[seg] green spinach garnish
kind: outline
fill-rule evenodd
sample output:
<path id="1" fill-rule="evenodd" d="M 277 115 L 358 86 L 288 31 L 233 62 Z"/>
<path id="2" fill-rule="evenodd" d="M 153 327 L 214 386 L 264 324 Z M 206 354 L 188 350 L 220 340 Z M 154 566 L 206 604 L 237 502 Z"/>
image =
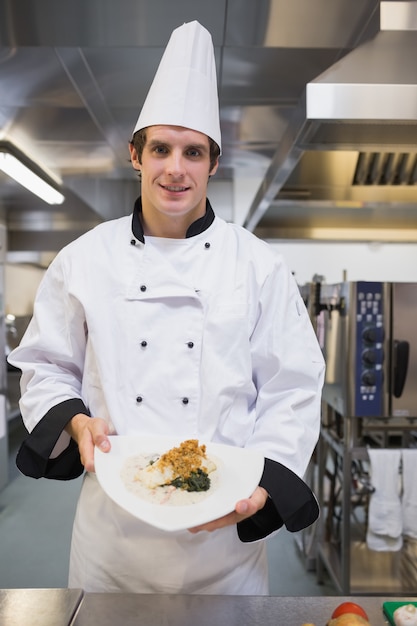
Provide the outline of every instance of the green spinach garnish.
<path id="1" fill-rule="evenodd" d="M 170 484 L 175 487 L 185 490 L 189 492 L 196 492 L 207 491 L 210 487 L 211 482 L 208 474 L 199 468 L 195 471 L 191 471 L 189 478 L 176 477 Z"/>

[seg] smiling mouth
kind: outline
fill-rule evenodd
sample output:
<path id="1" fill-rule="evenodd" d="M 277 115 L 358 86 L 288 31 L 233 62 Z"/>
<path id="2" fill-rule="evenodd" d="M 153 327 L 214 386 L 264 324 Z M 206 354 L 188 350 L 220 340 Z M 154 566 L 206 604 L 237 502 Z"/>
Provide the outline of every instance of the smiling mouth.
<path id="1" fill-rule="evenodd" d="M 162 185 L 163 188 L 168 191 L 175 192 L 182 192 L 187 190 L 188 188 L 189 187 L 174 185 Z"/>

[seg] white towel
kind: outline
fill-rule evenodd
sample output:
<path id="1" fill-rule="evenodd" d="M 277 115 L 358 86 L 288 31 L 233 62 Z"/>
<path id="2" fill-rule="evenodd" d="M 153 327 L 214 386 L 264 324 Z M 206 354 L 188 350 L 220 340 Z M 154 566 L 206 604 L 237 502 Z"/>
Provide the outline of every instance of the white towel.
<path id="1" fill-rule="evenodd" d="M 403 534 L 417 540 L 417 449 L 402 449 L 403 471 L 403 496 L 402 500 L 403 510 Z"/>
<path id="2" fill-rule="evenodd" d="M 402 517 L 400 468 L 401 450 L 379 449 L 369 449 L 371 482 L 375 490 L 370 496 L 368 526 L 366 540 L 369 548 L 378 551 L 399 551 L 402 546 L 402 532 L 403 528 Z"/>

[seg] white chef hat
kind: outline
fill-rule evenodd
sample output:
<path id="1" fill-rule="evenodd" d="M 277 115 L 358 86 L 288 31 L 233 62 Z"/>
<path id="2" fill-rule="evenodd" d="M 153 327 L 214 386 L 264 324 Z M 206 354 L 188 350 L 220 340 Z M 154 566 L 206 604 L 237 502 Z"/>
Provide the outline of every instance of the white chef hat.
<path id="1" fill-rule="evenodd" d="M 214 140 L 221 150 L 221 139 L 217 85 L 214 51 L 211 35 L 197 20 L 184 24 L 173 31 L 162 58 L 133 132 L 152 125 L 176 125 L 192 129 L 205 134 Z"/>

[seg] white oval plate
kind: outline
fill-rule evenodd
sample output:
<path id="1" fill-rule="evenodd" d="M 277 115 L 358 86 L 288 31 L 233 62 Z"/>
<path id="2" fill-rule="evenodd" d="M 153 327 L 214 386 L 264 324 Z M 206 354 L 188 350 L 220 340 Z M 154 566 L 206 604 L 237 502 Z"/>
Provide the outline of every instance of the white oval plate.
<path id="1" fill-rule="evenodd" d="M 121 470 L 127 458 L 140 454 L 161 454 L 180 444 L 184 439 L 172 437 L 126 436 L 110 436 L 111 450 L 105 454 L 95 447 L 95 470 L 99 483 L 108 496 L 121 507 L 139 519 L 155 527 L 165 531 L 174 531 L 183 530 L 209 522 L 233 511 L 237 502 L 250 496 L 258 485 L 264 468 L 264 455 L 258 450 L 246 449 L 198 440 L 200 444 L 206 444 L 206 455 L 215 457 L 218 475 L 218 487 L 203 500 L 195 504 L 180 506 L 173 506 L 152 503 L 142 499 L 128 490 L 121 478 Z"/>

